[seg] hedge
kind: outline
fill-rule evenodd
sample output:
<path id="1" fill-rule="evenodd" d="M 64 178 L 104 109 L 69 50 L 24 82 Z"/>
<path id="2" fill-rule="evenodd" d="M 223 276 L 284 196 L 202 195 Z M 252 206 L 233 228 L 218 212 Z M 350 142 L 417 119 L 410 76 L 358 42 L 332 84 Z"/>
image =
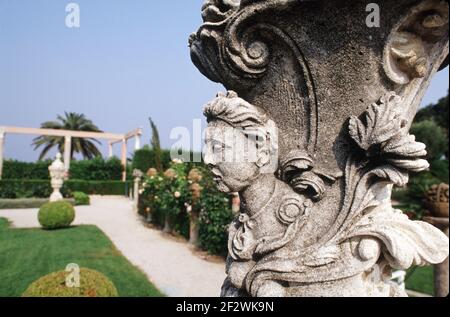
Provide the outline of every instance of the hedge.
<path id="1" fill-rule="evenodd" d="M 155 168 L 156 166 L 155 151 L 147 145 L 142 148 L 142 149 L 135 151 L 134 155 L 132 159 L 131 170 L 138 169 L 144 172 L 147 172 L 149 168 Z M 161 152 L 161 161 L 163 169 L 165 170 L 172 166 L 172 162 L 170 150 L 164 149 Z M 197 155 L 201 155 L 201 153 L 196 153 L 189 150 L 189 156 L 192 161 Z M 203 165 L 200 163 L 188 163 L 188 170 L 197 165 Z"/>
<path id="2" fill-rule="evenodd" d="M 73 179 L 77 179 L 101 181 L 120 180 L 122 175 L 123 168 L 119 159 L 115 157 L 105 160 L 100 157 L 90 160 L 72 160 L 70 168 L 70 177 Z M 14 160 L 6 160 L 4 163 L 2 179 L 49 180 L 49 173 L 48 168 L 52 161 L 50 160 L 34 162 L 22 162 Z"/>
<path id="3" fill-rule="evenodd" d="M 133 156 L 131 165 L 133 169 L 138 169 L 145 172 L 150 168 L 156 166 L 155 151 L 147 145 L 140 149 L 135 151 Z M 170 164 L 170 152 L 166 150 L 161 150 L 161 162 L 165 170 Z"/>
<path id="4" fill-rule="evenodd" d="M 72 197 L 74 192 L 82 192 L 91 195 L 128 195 L 132 187 L 132 182 L 130 181 L 125 182 L 117 181 L 97 181 L 75 180 L 67 180 L 64 184 L 61 190 L 64 197 Z M 0 180 L 0 198 L 12 199 L 19 198 L 46 198 L 51 195 L 52 189 L 49 180 L 28 180 L 8 179 Z"/>
<path id="5" fill-rule="evenodd" d="M 3 167 L 3 173 L 2 178 L 5 179 L 50 179 L 48 167 L 52 162 L 49 160 L 33 162 L 22 162 L 14 160 L 5 160 Z"/>

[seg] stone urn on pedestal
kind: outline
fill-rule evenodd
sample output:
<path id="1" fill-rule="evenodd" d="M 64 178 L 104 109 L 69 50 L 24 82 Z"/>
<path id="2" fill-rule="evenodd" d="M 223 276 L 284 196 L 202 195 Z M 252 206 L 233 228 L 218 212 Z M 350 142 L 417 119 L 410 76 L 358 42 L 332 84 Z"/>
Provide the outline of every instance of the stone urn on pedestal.
<path id="1" fill-rule="evenodd" d="M 365 0 L 206 0 L 201 10 L 204 23 L 189 39 L 192 61 L 204 76 L 225 86 L 225 90 L 205 106 L 203 111 L 208 123 L 204 160 L 213 173 L 219 190 L 226 193 L 240 192 L 241 210 L 229 228 L 227 276 L 222 288 L 222 296 L 293 296 L 406 296 L 405 291 L 390 282 L 392 271 L 443 262 L 449 254 L 448 237 L 437 228 L 425 222 L 411 220 L 391 204 L 392 186 L 407 186 L 410 172 L 419 172 L 428 169 L 425 145 L 417 141 L 408 131 L 434 74 L 448 63 L 448 2 L 437 0 L 383 0 L 372 3 Z M 228 157 L 240 159 L 228 162 Z"/>
<path id="2" fill-rule="evenodd" d="M 50 197 L 50 202 L 53 202 L 63 200 L 63 197 L 60 191 L 63 185 L 66 174 L 65 166 L 61 159 L 61 154 L 57 153 L 55 161 L 49 166 L 49 169 L 51 181 L 51 186 L 53 190 L 53 191 Z"/>

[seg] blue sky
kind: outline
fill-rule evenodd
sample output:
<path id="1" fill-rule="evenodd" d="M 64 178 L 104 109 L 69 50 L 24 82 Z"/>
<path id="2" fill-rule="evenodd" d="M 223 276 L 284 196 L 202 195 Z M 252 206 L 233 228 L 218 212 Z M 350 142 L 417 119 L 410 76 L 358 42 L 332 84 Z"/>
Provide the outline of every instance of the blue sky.
<path id="1" fill-rule="evenodd" d="M 0 125 L 32 127 L 39 127 L 41 122 L 54 119 L 56 115 L 68 111 L 84 113 L 106 132 L 123 133 L 141 126 L 144 128 L 144 143 L 148 143 L 150 132 L 147 118 L 151 116 L 158 125 L 163 147 L 170 147 L 174 141 L 169 138 L 171 129 L 176 126 L 184 126 L 192 129 L 192 119 L 202 118 L 201 107 L 223 88 L 202 76 L 190 61 L 187 41 L 189 34 L 195 31 L 201 23 L 200 10 L 203 0 L 77 0 L 81 10 L 81 27 L 77 29 L 65 27 L 65 5 L 72 1 L 56 0 L 0 0 Z M 36 160 L 38 155 L 30 145 L 32 137 L 7 135 L 5 157 L 23 160 Z M 446 95 L 448 88 L 448 68 L 436 76 L 423 104 L 429 104 Z M 118 145 L 114 153 L 119 155 Z M 105 143 L 103 153 L 107 153 Z"/>

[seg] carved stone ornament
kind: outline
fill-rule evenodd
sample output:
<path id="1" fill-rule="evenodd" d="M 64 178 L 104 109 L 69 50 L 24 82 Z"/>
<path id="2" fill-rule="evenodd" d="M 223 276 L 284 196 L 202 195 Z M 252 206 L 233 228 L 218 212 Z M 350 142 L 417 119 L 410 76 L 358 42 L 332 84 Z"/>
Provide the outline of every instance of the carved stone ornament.
<path id="1" fill-rule="evenodd" d="M 424 222 L 410 220 L 400 211 L 393 208 L 390 201 L 392 186 L 406 186 L 409 172 L 419 172 L 428 168 L 425 146 L 409 134 L 409 128 L 432 77 L 448 57 L 448 2 L 435 0 L 415 0 L 381 1 L 380 28 L 370 28 L 365 23 L 367 1 L 321 0 L 207 0 L 202 9 L 204 24 L 189 39 L 193 62 L 206 77 L 224 85 L 228 92 L 220 94 L 204 108 L 208 121 L 205 161 L 211 169 L 220 190 L 226 192 L 240 192 L 241 212 L 230 226 L 226 279 L 222 288 L 222 296 L 406 296 L 405 292 L 389 282 L 392 269 L 406 269 L 412 266 L 441 263 L 449 256 L 448 238 L 440 230 Z M 229 161 L 224 158 L 254 148 L 253 160 Z M 231 128 L 240 131 L 231 137 L 226 131 Z"/>
<path id="2" fill-rule="evenodd" d="M 49 199 L 51 203 L 52 202 L 63 200 L 63 197 L 60 191 L 63 185 L 66 174 L 65 166 L 61 159 L 62 157 L 60 153 L 57 153 L 56 158 L 48 168 L 50 173 L 51 185 L 53 191 Z"/>

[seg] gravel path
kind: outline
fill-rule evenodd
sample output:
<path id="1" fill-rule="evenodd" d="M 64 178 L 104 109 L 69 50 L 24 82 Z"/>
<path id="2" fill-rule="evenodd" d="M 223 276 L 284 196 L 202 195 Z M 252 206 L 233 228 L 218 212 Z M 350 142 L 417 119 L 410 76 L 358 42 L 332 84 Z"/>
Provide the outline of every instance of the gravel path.
<path id="1" fill-rule="evenodd" d="M 82 206 L 76 207 L 76 218 L 73 225 L 90 224 L 98 226 L 112 241 L 115 245 L 129 261 L 141 269 L 148 276 L 150 281 L 161 291 L 169 296 L 178 297 L 184 296 L 189 297 L 215 297 L 220 295 L 220 288 L 225 276 L 225 265 L 221 263 L 215 263 L 207 261 L 194 254 L 185 242 L 179 242 L 163 236 L 160 231 L 144 227 L 139 217 L 133 212 L 132 203 L 129 199 L 122 197 L 105 197 L 91 196 L 91 206 Z M 9 219 L 14 227 L 22 228 L 39 227 L 37 219 L 37 209 L 22 209 L 20 210 L 0 210 L 0 217 Z"/>

